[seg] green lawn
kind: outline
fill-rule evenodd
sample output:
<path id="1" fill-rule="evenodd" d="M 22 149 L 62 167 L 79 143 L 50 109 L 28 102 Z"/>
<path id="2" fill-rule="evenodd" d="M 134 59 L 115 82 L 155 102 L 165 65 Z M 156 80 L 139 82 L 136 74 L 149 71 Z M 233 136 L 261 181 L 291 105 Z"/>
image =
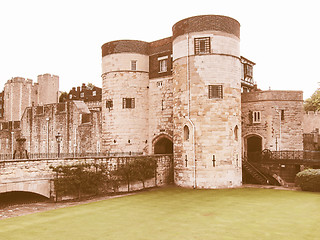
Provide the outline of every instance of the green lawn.
<path id="1" fill-rule="evenodd" d="M 82 205 L 39 213 L 4 220 L 0 220 L 0 239 L 6 240 L 15 239 L 31 240 L 92 239 L 140 240 L 147 239 L 157 240 L 218 239 L 241 239 L 256 240 L 269 239 L 276 240 L 280 239 L 293 240 L 320 239 L 320 194 L 304 192 L 264 189 L 251 189 L 201 190 L 184 189 L 171 187 L 136 194 Z"/>

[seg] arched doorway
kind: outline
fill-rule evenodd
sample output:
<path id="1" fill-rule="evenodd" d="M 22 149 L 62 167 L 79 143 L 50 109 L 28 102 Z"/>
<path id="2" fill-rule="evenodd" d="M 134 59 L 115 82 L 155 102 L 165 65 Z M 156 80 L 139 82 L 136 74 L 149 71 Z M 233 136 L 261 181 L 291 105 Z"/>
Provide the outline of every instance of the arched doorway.
<path id="1" fill-rule="evenodd" d="M 256 135 L 252 135 L 248 137 L 246 142 L 247 144 L 247 155 L 248 161 L 257 161 L 259 160 L 261 156 L 262 146 L 262 139 L 260 136 Z"/>
<path id="2" fill-rule="evenodd" d="M 165 136 L 161 136 L 163 137 L 159 137 L 154 144 L 154 154 L 173 154 L 173 143 L 170 139 Z"/>

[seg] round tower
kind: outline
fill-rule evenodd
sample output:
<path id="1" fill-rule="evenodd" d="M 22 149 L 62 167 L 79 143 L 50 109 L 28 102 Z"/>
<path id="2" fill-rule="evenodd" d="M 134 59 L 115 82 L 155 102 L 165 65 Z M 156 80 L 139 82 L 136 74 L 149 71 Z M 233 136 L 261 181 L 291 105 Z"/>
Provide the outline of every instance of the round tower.
<path id="1" fill-rule="evenodd" d="M 106 43 L 102 46 L 102 112 L 103 116 L 102 123 L 102 150 L 110 152 L 140 152 L 147 153 L 148 125 L 148 91 L 149 69 L 148 44 L 147 42 L 132 40 L 120 40 Z"/>
<path id="2" fill-rule="evenodd" d="M 205 15 L 188 18 L 176 23 L 173 27 L 173 94 L 174 104 L 173 109 L 174 137 L 175 182 L 178 186 L 200 188 L 216 188 L 233 187 L 241 185 L 242 178 L 241 167 L 241 105 L 240 38 L 240 24 L 235 20 L 229 17 L 214 15 Z"/>

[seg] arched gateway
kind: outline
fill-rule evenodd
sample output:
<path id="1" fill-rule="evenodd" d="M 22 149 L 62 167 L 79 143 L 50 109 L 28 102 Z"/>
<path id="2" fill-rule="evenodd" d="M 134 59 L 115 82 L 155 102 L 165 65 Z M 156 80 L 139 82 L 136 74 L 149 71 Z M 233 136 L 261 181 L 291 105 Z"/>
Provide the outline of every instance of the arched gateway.
<path id="1" fill-rule="evenodd" d="M 246 138 L 246 145 L 247 157 L 248 161 L 257 161 L 260 155 L 261 155 L 262 147 L 262 139 L 260 136 L 256 135 L 251 135 Z"/>
<path id="2" fill-rule="evenodd" d="M 165 136 L 164 134 L 159 136 L 155 139 L 153 144 L 154 154 L 173 154 L 173 143 L 171 139 L 166 135 Z"/>

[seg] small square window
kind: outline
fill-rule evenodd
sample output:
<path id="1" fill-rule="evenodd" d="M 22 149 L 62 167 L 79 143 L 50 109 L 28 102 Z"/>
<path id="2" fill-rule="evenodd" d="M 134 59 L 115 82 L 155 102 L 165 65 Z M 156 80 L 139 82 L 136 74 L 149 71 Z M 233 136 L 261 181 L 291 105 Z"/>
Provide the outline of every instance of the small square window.
<path id="1" fill-rule="evenodd" d="M 131 60 L 131 69 L 132 71 L 136 71 L 137 69 L 137 60 Z"/>
<path id="2" fill-rule="evenodd" d="M 255 123 L 261 123 L 261 112 L 259 111 L 253 111 L 252 114 L 252 122 Z"/>
<path id="3" fill-rule="evenodd" d="M 208 88 L 208 95 L 209 99 L 218 98 L 222 99 L 223 97 L 223 86 L 221 85 L 209 85 Z"/>
<path id="4" fill-rule="evenodd" d="M 194 45 L 195 53 L 196 55 L 205 54 L 209 54 L 211 51 L 210 41 L 210 37 L 203 37 L 201 38 L 195 38 L 194 41 Z"/>
<path id="5" fill-rule="evenodd" d="M 123 108 L 135 108 L 135 98 L 123 98 Z"/>
<path id="6" fill-rule="evenodd" d="M 96 91 L 93 91 L 92 94 L 94 96 L 96 96 Z"/>
<path id="7" fill-rule="evenodd" d="M 81 98 L 84 98 L 84 92 L 81 92 L 80 95 Z"/>
<path id="8" fill-rule="evenodd" d="M 157 84 L 158 87 L 162 87 L 163 86 L 163 82 L 162 81 L 158 81 Z"/>
<path id="9" fill-rule="evenodd" d="M 44 110 L 43 106 L 37 106 L 36 109 L 36 114 L 39 115 L 44 114 Z"/>
<path id="10" fill-rule="evenodd" d="M 91 121 L 90 122 L 91 118 L 90 120 L 91 116 L 90 115 L 92 114 L 82 114 L 81 117 L 81 122 L 82 124 L 86 123 L 90 123 Z"/>
<path id="11" fill-rule="evenodd" d="M 106 108 L 110 109 L 108 110 L 113 109 L 113 100 L 109 99 L 110 100 L 106 100 Z"/>

